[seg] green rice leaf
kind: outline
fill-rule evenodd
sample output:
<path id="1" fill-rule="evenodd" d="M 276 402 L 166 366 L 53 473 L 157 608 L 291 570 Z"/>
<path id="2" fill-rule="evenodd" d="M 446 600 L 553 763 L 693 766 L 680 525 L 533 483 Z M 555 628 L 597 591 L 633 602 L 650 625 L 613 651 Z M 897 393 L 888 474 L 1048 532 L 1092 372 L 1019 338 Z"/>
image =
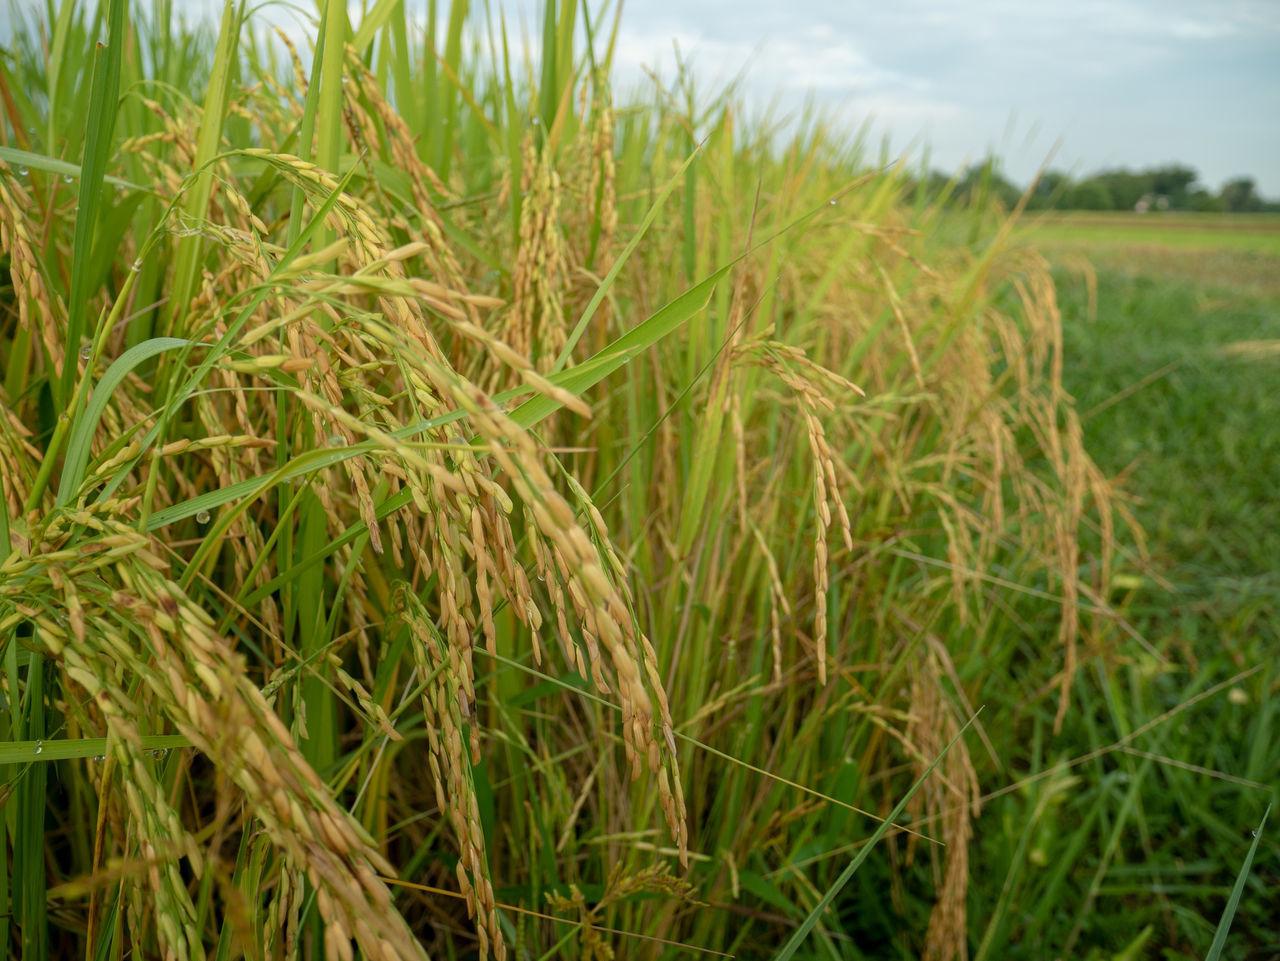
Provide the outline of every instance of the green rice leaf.
<path id="1" fill-rule="evenodd" d="M 39 170 L 62 177 L 68 177 L 79 181 L 83 175 L 83 169 L 80 165 L 26 150 L 9 147 L 0 146 L 0 159 L 14 168 L 23 167 Z M 104 175 L 102 181 L 128 190 L 158 195 L 154 190 L 111 175 Z"/>
<path id="2" fill-rule="evenodd" d="M 1252 864 L 1263 835 L 1264 829 L 1272 806 L 1268 804 L 1258 828 L 1253 832 L 1253 840 L 1238 874 L 1209 950 L 1206 956 L 1206 961 L 1219 961 L 1233 920 L 1237 911 Z"/>
<path id="3" fill-rule="evenodd" d="M 67 456 L 57 494 L 57 504 L 64 505 L 71 503 L 84 478 L 90 455 L 90 443 L 112 394 L 130 372 L 150 358 L 167 351 L 190 346 L 195 346 L 196 342 L 180 338 L 162 337 L 152 339 L 131 348 L 115 360 L 95 388 L 84 411 L 76 420 L 72 430 Z"/>
<path id="4" fill-rule="evenodd" d="M 52 739 L 0 742 L 0 764 L 19 764 L 99 757 L 105 755 L 107 750 L 107 738 L 85 738 L 63 739 Z M 192 747 L 191 741 L 183 735 L 145 735 L 140 738 L 142 749 L 148 751 L 163 751 Z"/>
<path id="5" fill-rule="evenodd" d="M 81 170 L 68 304 L 68 324 L 65 342 L 65 359 L 58 393 L 62 401 L 69 397 L 77 369 L 75 361 L 83 334 L 93 272 L 90 257 L 102 199 L 102 185 L 110 152 L 118 101 L 121 66 L 124 53 L 124 19 L 127 0 L 114 0 L 108 7 L 108 40 L 96 44 L 84 160 Z"/>
<path id="6" fill-rule="evenodd" d="M 789 961 L 816 925 L 822 914 L 865 861 L 875 846 L 905 809 L 910 800 L 920 788 L 951 749 L 961 738 L 976 718 L 976 713 L 935 759 L 904 795 L 886 819 L 882 821 L 851 862 L 827 891 L 778 954 L 774 956 L 774 961 Z"/>

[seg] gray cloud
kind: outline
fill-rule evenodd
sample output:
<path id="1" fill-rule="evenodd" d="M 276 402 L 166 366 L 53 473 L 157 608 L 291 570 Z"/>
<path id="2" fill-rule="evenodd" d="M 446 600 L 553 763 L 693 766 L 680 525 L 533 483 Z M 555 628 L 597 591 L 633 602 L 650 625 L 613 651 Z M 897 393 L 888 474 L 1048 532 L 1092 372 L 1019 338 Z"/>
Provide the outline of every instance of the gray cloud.
<path id="1" fill-rule="evenodd" d="M 794 112 L 811 102 L 856 130 L 869 123 L 870 134 L 902 150 L 927 142 L 934 163 L 951 168 L 993 150 L 1004 157 L 1009 174 L 1025 181 L 1060 141 L 1058 164 L 1081 172 L 1114 165 L 1138 166 L 1177 160 L 1195 166 L 1211 186 L 1235 175 L 1253 175 L 1266 195 L 1280 198 L 1280 126 L 1273 118 L 1280 106 L 1280 2 L 1273 0 L 807 0 L 632 0 L 624 6 L 616 56 L 618 86 L 625 90 L 647 82 L 646 68 L 671 81 L 678 55 L 691 66 L 703 94 L 742 75 L 742 94 L 754 110 L 771 103 Z M 507 20 L 518 51 L 522 21 L 536 45 L 541 0 L 492 0 Z M 259 9 L 258 17 L 297 33 L 299 18 L 278 4 Z M 216 17 L 221 0 L 175 0 L 183 15 Z M 425 13 L 424 0 L 406 0 L 413 11 Z"/>

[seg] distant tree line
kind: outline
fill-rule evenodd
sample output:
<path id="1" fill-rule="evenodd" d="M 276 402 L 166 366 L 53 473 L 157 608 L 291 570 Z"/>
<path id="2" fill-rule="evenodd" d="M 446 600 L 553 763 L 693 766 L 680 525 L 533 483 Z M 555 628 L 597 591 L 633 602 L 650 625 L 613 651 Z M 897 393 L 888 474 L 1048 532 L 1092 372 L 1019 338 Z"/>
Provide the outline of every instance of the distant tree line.
<path id="1" fill-rule="evenodd" d="M 1076 181 L 1063 172 L 1051 170 L 1041 176 L 1027 202 L 1030 210 L 1150 211 L 1243 212 L 1280 211 L 1280 201 L 1261 198 L 1253 178 L 1242 177 L 1229 180 L 1215 193 L 1199 182 L 1197 170 L 1177 164 L 1136 171 L 1124 169 L 1102 171 Z M 1010 208 L 1017 203 L 1025 191 L 1005 178 L 994 160 L 969 166 L 955 178 L 936 170 L 911 185 L 912 199 L 924 194 L 924 199 L 962 205 L 980 204 L 994 197 Z"/>

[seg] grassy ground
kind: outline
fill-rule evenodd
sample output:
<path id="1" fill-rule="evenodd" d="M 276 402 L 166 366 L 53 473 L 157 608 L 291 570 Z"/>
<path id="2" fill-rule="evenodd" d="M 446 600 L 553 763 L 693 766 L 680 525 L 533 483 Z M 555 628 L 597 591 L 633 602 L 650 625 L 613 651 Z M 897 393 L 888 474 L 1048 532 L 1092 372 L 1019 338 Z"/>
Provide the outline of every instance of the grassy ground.
<path id="1" fill-rule="evenodd" d="M 1241 606 L 1237 647 L 1207 658 L 1195 608 L 1174 637 L 1152 585 L 1182 569 L 1139 558 L 1111 481 L 1092 459 L 1084 426 L 1057 363 L 1088 299 L 1068 285 L 1065 329 L 1050 268 L 992 208 L 956 220 L 904 202 L 906 177 L 866 166 L 860 147 L 810 116 L 782 146 L 743 126 L 732 98 L 704 101 L 688 76 L 636 103 L 615 104 L 609 84 L 610 30 L 572 2 L 547 7 L 538 61 L 511 56 L 505 25 L 453 3 L 425 37 L 401 5 L 379 4 L 357 25 L 328 3 L 315 56 L 305 63 L 246 33 L 233 5 L 213 37 L 172 31 L 168 7 L 130 25 L 120 4 L 56 7 L 52 22 L 0 47 L 0 358 L 0 689 L 1 841 L 10 869 L 0 880 L 0 946 L 24 957 L 557 957 L 988 958 L 1205 950 L 1267 793 L 1245 782 L 1274 777 L 1268 668 L 1233 682 L 1223 675 L 1261 650 Z M 1251 877 L 1234 933 L 1243 949 L 1266 943 L 1270 862 Z M 1129 386 L 1134 370 L 1117 370 L 1099 402 Z M 1132 598 L 1153 644 L 1118 607 Z M 1150 517 L 1159 539 L 1177 521 Z"/>
<path id="2" fill-rule="evenodd" d="M 1039 244 L 1058 247 L 1069 246 L 1097 250 L 1108 248 L 1118 252 L 1145 247 L 1173 253 L 1180 251 L 1246 252 L 1280 257 L 1280 214 L 1199 214 L 1172 212 L 1152 212 L 1148 214 L 1074 211 L 1036 214 L 1029 217 L 1023 229 L 1027 236 Z"/>
<path id="3" fill-rule="evenodd" d="M 1167 957 L 1200 957 L 1206 949 L 1219 895 L 1210 888 L 1233 873 L 1250 841 L 1250 827 L 1280 780 L 1280 754 L 1275 735 L 1280 580 L 1274 566 L 1280 550 L 1280 514 L 1273 487 L 1280 470 L 1280 394 L 1275 389 L 1280 346 L 1280 259 L 1261 250 L 1224 253 L 1222 244 L 1187 255 L 1175 230 L 1168 246 L 1131 248 L 1107 241 L 1086 250 L 1097 276 L 1080 272 L 1080 248 L 1055 250 L 1064 319 L 1065 383 L 1079 402 L 1087 446 L 1107 472 L 1122 477 L 1148 541 L 1146 557 L 1132 566 L 1138 577 L 1120 583 L 1130 620 L 1161 656 L 1126 665 L 1098 665 L 1096 717 L 1119 711 L 1116 722 L 1131 729 L 1168 709 L 1178 698 L 1253 670 L 1253 674 L 1197 708 L 1151 752 L 1169 759 L 1150 768 L 1142 755 L 1111 773 L 1151 782 L 1136 797 L 1113 865 L 1096 876 L 1100 911 L 1088 925 L 1102 930 L 1123 906 L 1128 918 L 1111 935 L 1119 940 L 1127 924 L 1146 931 Z M 1229 957 L 1270 957 L 1280 951 L 1280 918 L 1273 893 L 1280 887 L 1276 845 L 1272 841 L 1251 880 Z"/>

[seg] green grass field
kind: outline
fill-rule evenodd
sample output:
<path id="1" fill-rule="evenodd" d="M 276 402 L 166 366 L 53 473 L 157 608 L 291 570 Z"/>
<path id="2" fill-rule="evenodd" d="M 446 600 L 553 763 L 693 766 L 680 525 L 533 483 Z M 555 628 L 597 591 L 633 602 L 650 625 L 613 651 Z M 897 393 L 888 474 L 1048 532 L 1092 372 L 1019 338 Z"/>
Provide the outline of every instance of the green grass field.
<path id="1" fill-rule="evenodd" d="M 748 124 L 732 95 L 706 100 L 690 75 L 621 104 L 609 84 L 616 22 L 570 0 L 544 8 L 541 57 L 524 60 L 503 17 L 451 3 L 423 27 L 401 4 L 377 3 L 355 24 L 343 2 L 323 5 L 315 56 L 306 61 L 251 32 L 234 3 L 213 32 L 178 29 L 165 2 L 143 21 L 107 1 L 62 6 L 0 48 L 0 844 L 0 953 L 26 959 L 570 959 L 728 957 L 767 959 L 1252 958 L 1277 951 L 1275 830 L 1254 838 L 1280 777 L 1275 705 L 1276 407 L 1276 298 L 1268 250 L 1048 243 L 993 206 L 959 212 L 912 202 L 907 171 L 870 167 L 862 143 L 807 115 L 781 145 Z"/>
<path id="2" fill-rule="evenodd" d="M 1144 892 L 1160 894 L 1129 916 L 1130 923 L 1149 922 L 1152 943 L 1165 945 L 1162 957 L 1198 957 L 1210 929 L 1216 902 L 1204 884 L 1229 874 L 1250 843 L 1249 820 L 1280 783 L 1280 754 L 1275 735 L 1280 597 L 1280 512 L 1273 485 L 1280 472 L 1280 394 L 1275 388 L 1280 358 L 1280 258 L 1244 245 L 1258 235 L 1243 230 L 1238 251 L 1223 245 L 1187 257 L 1177 228 L 1164 245 L 1127 247 L 1112 233 L 1084 250 L 1097 275 L 1082 273 L 1078 249 L 1054 248 L 1062 264 L 1057 274 L 1064 318 L 1065 383 L 1079 404 L 1087 447 L 1109 475 L 1120 477 L 1147 540 L 1136 578 L 1124 582 L 1126 616 L 1161 654 L 1134 665 L 1099 667 L 1099 712 L 1118 711 L 1129 729 L 1162 712 L 1182 694 L 1255 672 L 1188 717 L 1153 753 L 1166 759 L 1154 769 L 1131 763 L 1130 775 L 1152 779 L 1131 811 L 1131 840 L 1097 883 L 1116 906 L 1141 904 Z M 1228 957 L 1268 957 L 1280 949 L 1280 917 L 1273 892 L 1280 889 L 1275 843 L 1246 888 L 1245 904 Z"/>
<path id="3" fill-rule="evenodd" d="M 1088 248 L 1153 248 L 1172 251 L 1192 249 L 1251 253 L 1265 255 L 1280 256 L 1280 214 L 1200 214 L 1173 212 L 1130 213 L 1071 211 L 1029 214 L 1021 232 L 1029 241 L 1048 246 L 1072 246 Z"/>

